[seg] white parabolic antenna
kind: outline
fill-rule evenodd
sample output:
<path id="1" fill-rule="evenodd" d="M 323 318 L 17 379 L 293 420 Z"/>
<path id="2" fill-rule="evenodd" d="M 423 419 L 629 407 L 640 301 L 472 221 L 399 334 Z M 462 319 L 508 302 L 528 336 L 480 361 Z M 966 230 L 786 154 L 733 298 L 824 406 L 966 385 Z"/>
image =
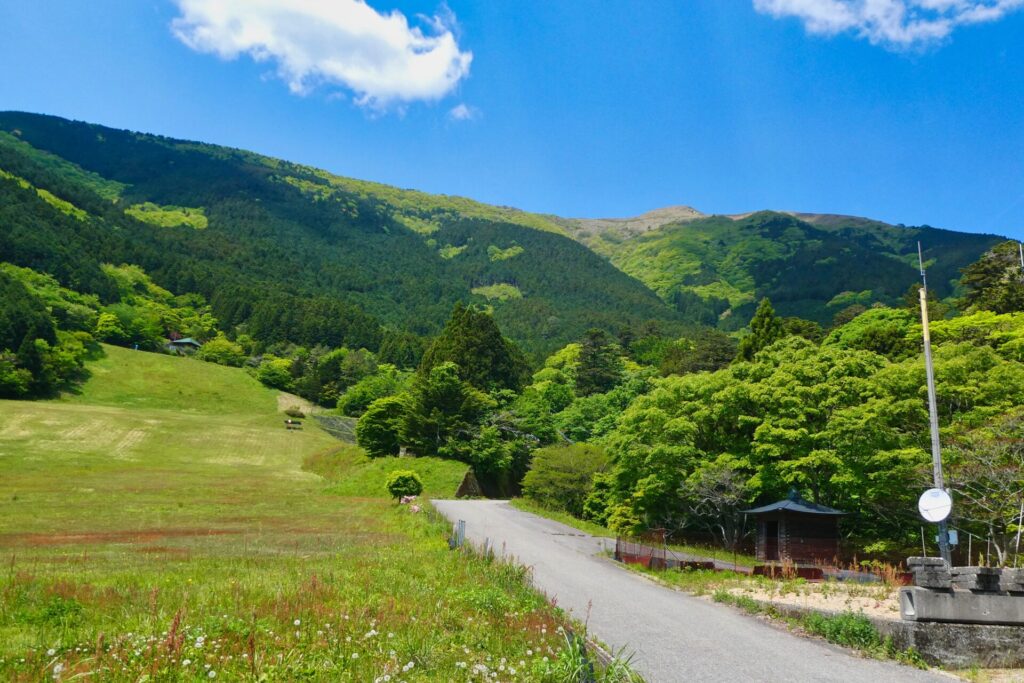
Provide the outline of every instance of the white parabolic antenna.
<path id="1" fill-rule="evenodd" d="M 924 492 L 919 499 L 919 511 L 922 517 L 927 521 L 935 523 L 941 522 L 948 518 L 952 509 L 952 500 L 948 493 L 941 489 L 933 488 Z"/>

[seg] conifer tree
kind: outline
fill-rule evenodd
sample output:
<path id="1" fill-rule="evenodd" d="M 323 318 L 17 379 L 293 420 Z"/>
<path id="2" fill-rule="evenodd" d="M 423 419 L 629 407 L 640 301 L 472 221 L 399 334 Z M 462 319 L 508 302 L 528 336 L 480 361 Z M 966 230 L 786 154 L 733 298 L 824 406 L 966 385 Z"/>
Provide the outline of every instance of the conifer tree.
<path id="1" fill-rule="evenodd" d="M 520 349 L 511 341 L 503 337 L 492 316 L 484 311 L 458 303 L 445 327 L 424 355 L 420 368 L 421 373 L 427 373 L 433 368 L 449 361 L 458 365 L 460 379 L 483 391 L 508 389 L 519 392 L 527 382 L 529 375 L 529 367 Z"/>
<path id="2" fill-rule="evenodd" d="M 763 298 L 760 303 L 750 323 L 750 334 L 740 340 L 737 358 L 741 360 L 751 360 L 760 351 L 784 336 L 782 321 L 776 316 L 773 308 L 768 298 Z"/>
<path id="3" fill-rule="evenodd" d="M 619 347 L 605 331 L 598 329 L 589 329 L 581 342 L 581 349 L 576 374 L 576 392 L 578 396 L 588 396 L 593 394 L 604 393 L 612 389 L 622 380 L 623 366 Z"/>

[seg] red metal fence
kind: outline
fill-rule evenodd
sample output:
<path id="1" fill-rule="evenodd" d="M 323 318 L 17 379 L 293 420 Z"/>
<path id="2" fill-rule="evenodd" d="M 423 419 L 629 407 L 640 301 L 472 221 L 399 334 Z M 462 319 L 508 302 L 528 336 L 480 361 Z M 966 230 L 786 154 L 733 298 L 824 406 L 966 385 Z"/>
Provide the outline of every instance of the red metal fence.
<path id="1" fill-rule="evenodd" d="M 663 545 L 659 547 L 617 537 L 614 559 L 627 564 L 636 564 L 652 569 L 684 568 L 699 569 L 715 569 L 715 562 L 691 557 L 668 549 Z"/>

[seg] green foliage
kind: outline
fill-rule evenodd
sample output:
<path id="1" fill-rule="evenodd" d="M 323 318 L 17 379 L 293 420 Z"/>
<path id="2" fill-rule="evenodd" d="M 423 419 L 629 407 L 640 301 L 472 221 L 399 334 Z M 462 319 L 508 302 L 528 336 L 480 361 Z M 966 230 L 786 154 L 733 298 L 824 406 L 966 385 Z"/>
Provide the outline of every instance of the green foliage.
<path id="1" fill-rule="evenodd" d="M 823 637 L 830 642 L 845 646 L 868 651 L 876 650 L 882 646 L 882 640 L 877 630 L 868 618 L 864 615 L 847 612 L 834 615 L 825 615 L 816 612 L 812 612 L 802 619 L 802 625 L 810 632 Z"/>
<path id="2" fill-rule="evenodd" d="M 401 425 L 401 443 L 420 456 L 434 456 L 451 439 L 471 441 L 488 410 L 494 407 L 494 401 L 485 394 L 461 379 L 458 366 L 450 362 L 445 362 L 418 374 L 412 384 Z"/>
<path id="3" fill-rule="evenodd" d="M 370 457 L 396 456 L 400 451 L 402 426 L 407 410 L 405 401 L 402 397 L 388 396 L 373 401 L 360 418 L 356 427 L 356 441 L 367 453 Z"/>
<path id="4" fill-rule="evenodd" d="M 739 343 L 737 359 L 750 360 L 760 351 L 773 343 L 785 335 L 782 322 L 775 314 L 770 301 L 765 297 L 760 303 L 750 323 L 750 333 L 742 338 Z"/>
<path id="5" fill-rule="evenodd" d="M 523 296 L 518 287 L 507 283 L 499 283 L 495 284 L 475 287 L 471 289 L 471 293 L 475 295 L 481 296 L 489 300 L 493 300 L 503 302 L 514 299 L 521 299 Z"/>
<path id="6" fill-rule="evenodd" d="M 615 462 L 613 487 L 596 511 L 620 531 L 654 526 L 671 528 L 700 526 L 702 518 L 728 520 L 724 508 L 706 516 L 693 507 L 686 489 L 699 482 L 693 476 L 728 458 L 729 469 L 739 476 L 744 503 L 782 498 L 790 487 L 796 487 L 814 500 L 842 509 L 872 512 L 847 519 L 843 526 L 853 538 L 913 544 L 905 529 L 911 528 L 913 501 L 904 482 L 924 476 L 928 461 L 924 366 L 919 354 L 893 361 L 869 350 L 856 348 L 855 340 L 866 338 L 860 327 L 845 333 L 841 330 L 820 346 L 798 337 L 785 338 L 762 350 L 751 362 L 740 362 L 711 374 L 675 376 L 655 381 L 653 390 L 632 401 L 602 440 Z M 1012 337 L 1015 321 L 980 313 L 973 322 L 939 325 L 935 356 L 941 426 L 947 434 L 980 425 L 1024 402 L 1024 365 L 990 345 L 993 339 Z M 905 324 L 908 320 L 883 309 L 869 313 L 877 322 Z M 959 339 L 974 338 L 978 346 Z M 728 529 L 715 531 L 727 537 Z"/>
<path id="7" fill-rule="evenodd" d="M 799 336 L 816 343 L 821 341 L 824 336 L 824 331 L 821 325 L 814 321 L 804 319 L 797 317 L 785 317 L 780 320 L 783 334 L 787 336 Z"/>
<path id="8" fill-rule="evenodd" d="M 718 370 L 728 365 L 737 356 L 737 342 L 731 337 L 717 330 L 711 329 L 702 329 L 688 336 L 667 344 L 658 366 L 662 375 L 681 374 Z"/>
<path id="9" fill-rule="evenodd" d="M 823 342 L 827 345 L 842 348 L 868 350 L 891 359 L 903 358 L 916 353 L 921 345 L 919 341 L 920 335 L 913 337 L 915 317 L 910 310 L 883 308 L 869 309 L 846 324 L 832 331 Z"/>
<path id="10" fill-rule="evenodd" d="M 348 388 L 338 400 L 337 407 L 341 414 L 353 417 L 359 417 L 366 411 L 370 404 L 379 399 L 400 393 L 406 386 L 410 374 L 400 372 L 395 366 L 388 364 L 378 365 L 376 374 L 366 376 Z"/>
<path id="11" fill-rule="evenodd" d="M 441 334 L 436 338 L 424 356 L 420 370 L 424 373 L 443 363 L 455 363 L 461 379 L 484 391 L 502 389 L 521 390 L 526 382 L 528 367 L 522 353 L 514 343 L 503 337 L 492 316 L 483 311 L 458 304 Z"/>
<path id="12" fill-rule="evenodd" d="M 1022 267 L 1018 242 L 1008 241 L 997 245 L 982 255 L 979 260 L 963 269 L 961 284 L 966 290 L 963 299 L 965 306 L 972 310 L 987 310 L 999 313 L 1024 312 L 1024 267 Z"/>
<path id="13" fill-rule="evenodd" d="M 145 223 L 161 227 L 189 227 L 195 229 L 204 229 L 209 225 L 203 207 L 196 208 L 173 206 L 159 206 L 151 202 L 146 202 L 125 208 L 125 214 Z"/>
<path id="14" fill-rule="evenodd" d="M 423 491 L 423 484 L 416 472 L 409 470 L 394 470 L 388 476 L 386 482 L 386 488 L 392 498 L 397 499 L 407 496 L 419 496 Z"/>
<path id="15" fill-rule="evenodd" d="M 643 282 L 690 320 L 731 330 L 739 329 L 753 311 L 755 302 L 762 297 L 770 298 L 780 315 L 805 318 L 823 324 L 831 323 L 837 307 L 882 303 L 895 306 L 906 289 L 920 279 L 917 268 L 917 241 L 925 244 L 925 259 L 929 261 L 929 280 L 940 297 L 950 297 L 959 271 L 1001 240 L 991 235 L 966 235 L 927 227 L 894 226 L 852 217 L 819 215 L 790 215 L 764 211 L 737 220 L 723 216 L 704 217 L 666 225 L 627 239 L 603 240 L 601 233 L 578 237 L 610 258 L 614 265 Z"/>
<path id="16" fill-rule="evenodd" d="M 263 358 L 255 373 L 257 379 L 266 386 L 284 391 L 291 391 L 293 379 L 291 373 L 292 363 L 289 359 L 276 357 L 268 355 Z"/>
<path id="17" fill-rule="evenodd" d="M 539 449 L 533 453 L 531 468 L 523 480 L 523 493 L 538 503 L 555 510 L 563 510 L 577 517 L 582 517 L 584 510 L 584 503 L 592 491 L 594 476 L 604 471 L 609 465 L 607 456 L 600 447 L 588 444 L 574 444 L 566 446 L 553 446 Z"/>
<path id="18" fill-rule="evenodd" d="M 31 283 L 36 282 L 32 277 L 26 278 L 28 270 L 4 268 L 0 270 L 0 398 L 38 397 L 49 395 L 73 381 L 80 379 L 85 358 L 94 346 L 92 338 L 82 331 L 72 333 L 59 330 L 46 301 L 35 293 L 35 286 L 25 284 L 26 279 Z"/>
<path id="19" fill-rule="evenodd" d="M 241 367 L 248 357 L 241 345 L 230 340 L 222 333 L 218 332 L 215 338 L 206 342 L 196 353 L 197 359 L 233 367 Z"/>
<path id="20" fill-rule="evenodd" d="M 584 397 L 609 391 L 621 381 L 623 374 L 623 367 L 620 350 L 607 333 L 599 329 L 591 329 L 586 334 L 581 343 L 575 376 L 575 389 L 578 396 Z"/>
<path id="21" fill-rule="evenodd" d="M 456 302 L 470 300 L 474 287 L 505 284 L 485 293 L 526 297 L 494 301 L 498 324 L 536 360 L 595 326 L 610 330 L 625 322 L 653 319 L 678 327 L 682 317 L 641 284 L 563 234 L 565 230 L 550 218 L 458 198 L 429 195 L 333 176 L 322 171 L 237 150 L 138 134 L 29 114 L 5 113 L 0 114 L 0 168 L 12 177 L 0 177 L 0 253 L 12 263 L 52 274 L 62 286 L 112 302 L 111 284 L 99 269 L 102 263 L 137 263 L 165 290 L 202 294 L 226 333 L 243 324 L 247 334 L 267 345 L 285 342 L 312 347 L 381 349 L 385 326 L 421 337 L 436 335 Z M 204 217 L 217 229 L 155 229 L 124 211 L 146 220 L 200 223 Z M 489 245 L 501 245 L 504 257 L 520 249 L 531 256 L 490 260 Z M 416 361 L 385 354 L 381 360 L 412 368 Z M 438 245 L 457 245 L 441 252 L 458 258 L 438 258 Z"/>
<path id="22" fill-rule="evenodd" d="M 427 348 L 427 342 L 424 338 L 411 334 L 389 330 L 384 333 L 377 359 L 382 363 L 388 363 L 405 370 L 410 370 L 418 367 Z"/>
<path id="23" fill-rule="evenodd" d="M 487 249 L 487 254 L 491 262 L 508 260 L 520 255 L 525 251 L 522 247 L 513 244 L 513 245 L 507 248 L 503 249 L 494 245 L 489 245 Z"/>

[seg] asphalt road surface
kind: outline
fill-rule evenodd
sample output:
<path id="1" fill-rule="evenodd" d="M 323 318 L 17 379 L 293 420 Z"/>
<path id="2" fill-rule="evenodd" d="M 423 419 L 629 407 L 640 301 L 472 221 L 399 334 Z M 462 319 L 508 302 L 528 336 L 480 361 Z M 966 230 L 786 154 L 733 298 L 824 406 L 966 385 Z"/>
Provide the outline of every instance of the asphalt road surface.
<path id="1" fill-rule="evenodd" d="M 614 549 L 614 540 L 593 537 L 567 526 L 519 510 L 504 501 L 432 501 L 436 508 L 450 520 L 465 520 L 467 540 L 479 546 L 487 539 L 496 550 L 532 568 L 535 585 L 580 621 L 588 620 L 590 633 L 613 648 L 634 652 L 633 666 L 650 683 L 679 683 L 691 681 L 766 682 L 782 681 L 887 683 L 909 681 L 951 681 L 948 676 L 863 657 L 821 641 L 800 637 L 722 605 L 662 587 L 617 565 L 602 553 Z"/>

